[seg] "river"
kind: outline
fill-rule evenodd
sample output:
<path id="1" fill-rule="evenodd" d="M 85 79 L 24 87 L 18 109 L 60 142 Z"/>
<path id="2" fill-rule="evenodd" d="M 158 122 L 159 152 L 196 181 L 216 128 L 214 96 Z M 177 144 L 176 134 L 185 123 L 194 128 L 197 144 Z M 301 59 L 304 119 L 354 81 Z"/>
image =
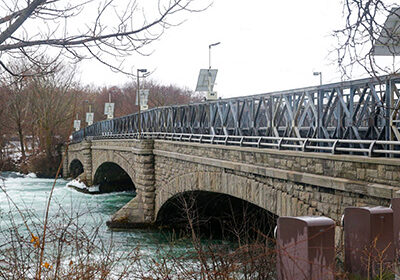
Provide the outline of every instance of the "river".
<path id="1" fill-rule="evenodd" d="M 94 250 L 91 254 L 101 254 L 93 259 L 102 259 L 105 250 L 112 247 L 113 257 L 119 252 L 126 255 L 130 252 L 134 252 L 135 257 L 140 256 L 141 261 L 148 259 L 153 263 L 161 261 L 165 258 L 171 258 L 171 250 L 174 256 L 187 253 L 194 248 L 190 239 L 180 239 L 173 242 L 171 232 L 156 230 L 146 230 L 110 231 L 105 224 L 112 214 L 134 197 L 133 193 L 126 192 L 112 193 L 93 195 L 81 193 L 66 186 L 67 181 L 58 178 L 53 195 L 49 215 L 48 239 L 52 239 L 51 235 L 58 237 L 58 233 L 53 233 L 55 227 L 61 232 L 65 228 L 72 232 L 77 229 L 71 223 L 79 223 L 79 239 L 84 239 L 88 242 L 92 242 L 102 250 Z M 17 246 L 31 249 L 35 244 L 34 236 L 42 236 L 46 205 L 54 180 L 37 178 L 33 174 L 28 176 L 10 172 L 2 172 L 0 200 L 0 248 L 10 246 L 14 241 L 16 235 L 21 236 L 23 247 L 20 240 Z M 51 244 L 47 250 L 50 260 L 57 252 L 59 245 Z M 75 260 L 78 258 L 72 252 L 78 250 L 72 245 L 72 249 L 66 247 L 65 251 L 70 251 L 67 258 Z M 69 241 L 65 244 L 73 243 Z"/>
<path id="2" fill-rule="evenodd" d="M 196 247 L 190 238 L 179 238 L 170 231 L 156 229 L 113 231 L 109 230 L 105 224 L 114 213 L 134 197 L 134 193 L 124 192 L 92 195 L 79 192 L 66 186 L 67 181 L 59 178 L 56 182 L 50 208 L 43 259 L 39 258 L 44 229 L 43 223 L 46 212 L 46 207 L 54 180 L 37 178 L 33 175 L 26 175 L 10 172 L 2 172 L 0 180 L 0 279 L 36 279 L 38 270 L 43 271 L 41 279 L 203 279 L 206 275 L 218 273 L 227 277 L 222 279 L 274 279 L 273 254 L 265 254 L 267 247 L 262 246 L 250 247 L 243 246 L 244 250 L 235 251 L 236 243 L 217 240 L 202 240 Z M 261 263 L 263 268 L 258 272 Z"/>
<path id="3" fill-rule="evenodd" d="M 54 219 L 53 214 L 58 212 L 60 208 L 69 213 L 77 213 L 82 214 L 87 213 L 87 218 L 81 217 L 81 222 L 88 230 L 99 226 L 100 237 L 107 239 L 112 237 L 114 242 L 123 247 L 130 248 L 139 244 L 144 248 L 150 249 L 159 244 L 168 243 L 168 240 L 165 234 L 155 230 L 112 231 L 108 229 L 105 223 L 110 217 L 114 213 L 134 197 L 133 193 L 125 192 L 101 194 L 96 195 L 84 194 L 66 186 L 67 181 L 58 178 L 53 195 L 51 205 L 50 218 Z M 11 209 L 17 224 L 22 223 L 21 215 L 13 210 L 14 208 L 10 203 L 8 197 L 25 213 L 28 211 L 40 218 L 44 218 L 46 206 L 54 179 L 48 179 L 36 178 L 31 175 L 26 176 L 15 173 L 3 173 L 3 177 L 5 177 L 4 184 L 7 195 L 2 191 L 0 195 L 1 212 L 8 213 Z M 3 219 L 0 223 L 2 229 L 9 221 Z"/>

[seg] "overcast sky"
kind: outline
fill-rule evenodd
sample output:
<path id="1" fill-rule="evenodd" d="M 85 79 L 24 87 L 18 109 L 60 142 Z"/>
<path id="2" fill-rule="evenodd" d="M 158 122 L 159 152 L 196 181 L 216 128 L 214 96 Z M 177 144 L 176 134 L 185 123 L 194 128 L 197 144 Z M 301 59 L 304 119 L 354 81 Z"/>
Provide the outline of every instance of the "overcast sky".
<path id="1" fill-rule="evenodd" d="M 341 81 L 337 66 L 333 63 L 335 55 L 329 56 L 329 51 L 333 50 L 337 42 L 331 35 L 333 30 L 342 27 L 343 23 L 341 0 L 281 0 L 277 1 L 255 0 L 240 1 L 214 0 L 214 4 L 205 12 L 186 15 L 187 21 L 180 26 L 169 29 L 160 40 L 150 47 L 155 51 L 150 57 L 143 57 L 136 55 L 130 58 L 131 64 L 138 68 L 145 68 L 154 71 L 150 78 L 166 84 L 173 84 L 194 90 L 200 68 L 208 68 L 208 45 L 217 42 L 222 43 L 212 49 L 212 67 L 219 69 L 215 88 L 219 96 L 226 97 L 247 95 L 295 88 L 319 84 L 319 77 L 313 76 L 313 71 L 322 71 L 324 83 Z M 106 85 L 123 84 L 129 80 L 125 75 L 112 73 L 104 67 L 85 62 L 80 66 L 83 84 Z"/>

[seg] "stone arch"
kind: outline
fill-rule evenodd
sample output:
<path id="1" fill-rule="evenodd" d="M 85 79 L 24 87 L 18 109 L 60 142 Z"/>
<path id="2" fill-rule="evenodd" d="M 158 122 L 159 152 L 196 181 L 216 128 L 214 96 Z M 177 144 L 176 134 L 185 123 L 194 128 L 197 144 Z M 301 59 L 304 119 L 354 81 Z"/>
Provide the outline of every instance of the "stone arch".
<path id="1" fill-rule="evenodd" d="M 97 170 L 103 163 L 109 162 L 114 163 L 123 169 L 130 177 L 132 181 L 135 186 L 137 185 L 136 174 L 134 163 L 132 158 L 132 154 L 127 152 L 121 152 L 110 150 L 93 150 L 93 154 L 92 156 L 93 160 L 92 165 L 93 170 L 92 175 L 92 180 L 94 180 L 94 177 Z"/>
<path id="2" fill-rule="evenodd" d="M 87 166 L 87 161 L 86 161 L 84 156 L 80 153 L 75 153 L 69 153 L 68 163 L 67 168 L 68 166 L 68 175 L 69 177 L 73 177 L 71 171 L 71 165 L 72 163 L 77 161 L 81 163 L 83 168 L 83 172 L 85 173 L 88 171 L 92 171 L 88 169 L 90 169 L 91 168 Z"/>
<path id="3" fill-rule="evenodd" d="M 77 178 L 80 174 L 84 173 L 85 169 L 83 163 L 78 159 L 76 158 L 72 160 L 69 165 L 69 174 L 73 179 Z"/>
<path id="4" fill-rule="evenodd" d="M 157 191 L 156 197 L 155 222 L 158 226 L 172 228 L 178 232 L 183 231 L 187 233 L 188 224 L 195 225 L 193 229 L 202 235 L 213 238 L 238 238 L 242 240 L 249 238 L 253 240 L 267 236 L 271 236 L 277 220 L 275 197 L 279 194 L 273 189 L 255 179 L 236 174 L 214 171 L 198 171 L 174 177 L 170 182 Z M 188 223 L 188 219 L 192 219 L 192 223 Z M 257 197 L 262 196 L 264 200 Z"/>
<path id="5" fill-rule="evenodd" d="M 94 185 L 99 185 L 99 191 L 103 193 L 117 191 L 136 191 L 136 188 L 131 177 L 121 166 L 116 163 L 112 162 L 104 162 L 98 166 L 94 173 L 93 182 Z"/>
<path id="6" fill-rule="evenodd" d="M 218 171 L 197 171 L 175 177 L 164 185 L 157 189 L 156 193 L 155 216 L 157 217 L 161 208 L 166 202 L 177 194 L 189 191 L 204 191 L 225 194 L 246 201 L 266 210 L 277 216 L 280 216 L 279 206 L 277 202 L 278 198 L 282 194 L 272 187 L 272 179 L 270 183 L 257 181 L 255 178 L 250 178 L 236 174 Z"/>

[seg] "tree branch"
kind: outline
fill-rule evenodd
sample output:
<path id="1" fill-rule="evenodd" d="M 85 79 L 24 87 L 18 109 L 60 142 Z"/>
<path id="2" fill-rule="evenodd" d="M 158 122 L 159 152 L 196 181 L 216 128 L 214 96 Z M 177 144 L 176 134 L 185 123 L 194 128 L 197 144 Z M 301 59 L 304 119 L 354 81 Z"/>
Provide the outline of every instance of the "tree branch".
<path id="1" fill-rule="evenodd" d="M 37 8 L 39 6 L 45 3 L 48 0 L 34 0 L 27 8 L 22 11 L 16 21 L 9 26 L 5 31 L 0 34 L 0 44 L 1 44 L 11 36 L 29 17 Z"/>

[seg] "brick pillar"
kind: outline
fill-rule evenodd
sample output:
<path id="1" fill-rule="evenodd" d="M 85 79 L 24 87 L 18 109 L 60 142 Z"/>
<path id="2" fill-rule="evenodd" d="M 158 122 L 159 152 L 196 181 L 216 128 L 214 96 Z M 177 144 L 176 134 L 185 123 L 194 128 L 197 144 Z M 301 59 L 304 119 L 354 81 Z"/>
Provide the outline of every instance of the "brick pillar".
<path id="1" fill-rule="evenodd" d="M 113 216 L 110 221 L 107 222 L 107 225 L 112 228 L 135 228 L 148 227 L 152 225 L 154 221 L 155 211 L 155 185 L 154 165 L 153 144 L 153 140 L 139 140 L 135 145 L 133 152 L 135 155 L 135 160 L 133 163 L 135 170 L 135 178 L 134 178 L 137 196 L 129 202 L 117 212 Z"/>

